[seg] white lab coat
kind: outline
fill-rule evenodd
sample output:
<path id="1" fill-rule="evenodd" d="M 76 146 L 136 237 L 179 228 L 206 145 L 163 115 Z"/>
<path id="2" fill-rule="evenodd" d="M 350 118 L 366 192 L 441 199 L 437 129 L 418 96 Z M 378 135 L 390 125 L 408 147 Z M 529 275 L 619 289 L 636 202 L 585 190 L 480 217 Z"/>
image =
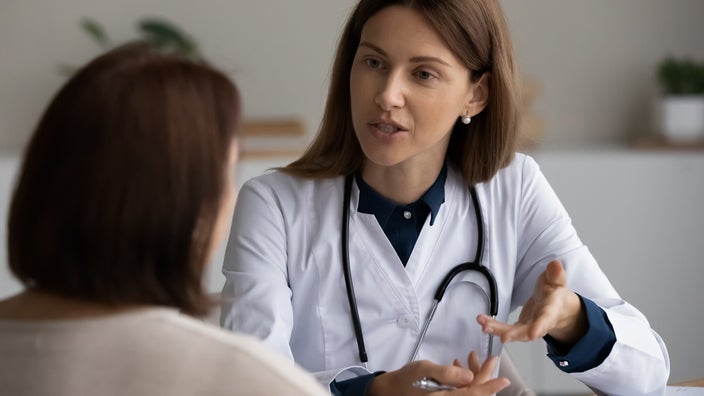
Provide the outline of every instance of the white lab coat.
<path id="1" fill-rule="evenodd" d="M 442 277 L 455 265 L 474 259 L 477 245 L 477 225 L 469 192 L 459 172 L 449 167 L 444 201 L 432 226 L 428 217 L 405 268 L 373 215 L 356 212 L 359 191 L 353 183 L 349 223 L 349 250 L 351 271 L 369 362 L 367 372 L 360 365 L 341 264 L 341 224 L 344 177 L 316 180 L 295 178 L 277 171 L 249 180 L 240 191 L 225 258 L 222 324 L 226 328 L 255 335 L 315 374 L 323 384 L 378 370 L 394 370 L 407 363 Z M 476 186 L 484 217 L 485 253 L 483 262 L 496 276 L 499 294 L 498 320 L 506 321 L 510 312 L 525 303 L 549 260 L 560 259 L 567 272 L 569 287 L 604 308 L 618 338 L 608 358 L 595 368 L 571 376 L 608 395 L 662 395 L 669 372 L 669 360 L 665 344 L 638 310 L 621 299 L 578 237 L 564 209 L 532 158 L 518 153 L 512 164 L 498 173 L 491 181 Z M 479 273 L 465 272 L 456 277 L 438 308 L 417 358 L 447 364 L 475 349 L 485 359 L 488 340 L 476 322 L 476 315 L 488 312 L 487 283 Z M 499 354 L 501 346 L 496 338 L 493 353 Z"/>

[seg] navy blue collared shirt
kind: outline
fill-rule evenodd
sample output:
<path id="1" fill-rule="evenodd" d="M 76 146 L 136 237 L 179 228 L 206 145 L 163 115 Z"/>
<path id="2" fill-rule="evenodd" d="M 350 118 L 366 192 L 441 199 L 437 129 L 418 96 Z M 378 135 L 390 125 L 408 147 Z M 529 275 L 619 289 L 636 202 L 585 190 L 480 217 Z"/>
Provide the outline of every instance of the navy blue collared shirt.
<path id="1" fill-rule="evenodd" d="M 437 179 L 425 193 L 416 201 L 407 205 L 398 205 L 372 189 L 362 178 L 358 173 L 355 178 L 360 191 L 359 198 L 358 211 L 362 213 L 373 214 L 397 253 L 402 263 L 406 265 L 428 215 L 430 215 L 430 226 L 432 226 L 442 203 L 444 202 L 445 194 L 444 186 L 447 174 L 447 166 L 444 164 Z"/>
<path id="2" fill-rule="evenodd" d="M 356 181 L 360 191 L 358 209 L 362 213 L 373 214 L 396 251 L 405 267 L 428 215 L 432 216 L 428 225 L 432 226 L 445 197 L 444 188 L 447 175 L 447 165 L 445 165 L 435 182 L 420 199 L 408 205 L 397 205 L 374 190 L 362 180 L 361 175 L 356 175 Z M 613 328 L 605 312 L 589 299 L 579 296 L 586 313 L 588 321 L 588 332 L 576 343 L 570 347 L 565 347 L 548 335 L 543 337 L 547 344 L 548 356 L 558 368 L 567 373 L 585 371 L 601 364 L 609 354 L 616 340 Z M 376 372 L 340 382 L 334 381 L 330 386 L 333 396 L 366 396 L 366 390 L 373 378 L 384 372 Z"/>

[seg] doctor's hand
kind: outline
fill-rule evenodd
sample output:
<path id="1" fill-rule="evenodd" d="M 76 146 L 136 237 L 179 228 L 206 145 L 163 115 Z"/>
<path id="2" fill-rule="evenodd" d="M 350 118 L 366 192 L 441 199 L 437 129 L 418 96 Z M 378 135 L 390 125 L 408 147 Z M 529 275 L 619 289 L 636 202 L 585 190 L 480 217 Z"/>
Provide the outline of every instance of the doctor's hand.
<path id="1" fill-rule="evenodd" d="M 474 374 L 474 380 L 471 386 L 463 387 L 453 391 L 446 392 L 447 395 L 457 396 L 462 395 L 471 396 L 492 395 L 500 391 L 510 385 L 510 381 L 505 377 L 492 378 L 494 372 L 499 360 L 498 356 L 491 356 L 480 366 L 477 353 L 472 351 L 467 359 L 468 367 Z M 453 365 L 457 367 L 462 367 L 459 360 L 455 359 Z"/>
<path id="2" fill-rule="evenodd" d="M 476 356 L 473 352 L 468 359 L 469 368 L 462 367 L 456 359 L 454 366 L 439 365 L 426 360 L 411 362 L 400 369 L 382 374 L 374 378 L 367 390 L 367 396 L 411 395 L 456 396 L 487 396 L 492 395 L 509 385 L 509 381 L 505 378 L 491 378 L 499 359 L 495 357 L 490 358 L 480 367 Z M 414 382 L 424 377 L 433 379 L 439 383 L 458 387 L 458 389 L 447 391 L 439 391 L 431 392 L 413 387 Z"/>
<path id="3" fill-rule="evenodd" d="M 560 262 L 553 261 L 548 264 L 546 269 L 540 276 L 537 281 L 532 295 L 523 307 L 517 322 L 511 325 L 500 322 L 486 315 L 479 315 L 476 320 L 482 327 L 484 333 L 493 334 L 500 337 L 503 343 L 514 341 L 531 341 L 543 336 L 548 335 L 567 347 L 574 345 L 586 332 L 588 328 L 588 323 L 585 310 L 577 294 L 568 288 L 566 274 Z"/>

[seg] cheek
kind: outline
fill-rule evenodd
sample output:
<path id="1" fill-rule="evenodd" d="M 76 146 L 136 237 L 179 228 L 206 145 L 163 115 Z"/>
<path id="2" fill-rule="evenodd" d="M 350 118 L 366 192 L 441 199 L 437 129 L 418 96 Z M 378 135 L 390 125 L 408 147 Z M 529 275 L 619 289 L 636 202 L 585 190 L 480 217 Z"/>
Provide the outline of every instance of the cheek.
<path id="1" fill-rule="evenodd" d="M 447 138 L 456 122 L 461 107 L 458 107 L 456 103 L 439 98 L 438 100 L 421 100 L 409 105 L 413 114 L 414 127 L 417 133 L 418 138 L 423 140 L 427 143 L 431 143 L 443 138 Z"/>
<path id="2" fill-rule="evenodd" d="M 360 74 L 355 72 L 353 68 L 350 78 L 350 102 L 354 116 L 354 111 L 361 107 L 366 99 L 366 83 Z"/>
<path id="3" fill-rule="evenodd" d="M 427 122 L 454 125 L 455 119 L 460 116 L 464 107 L 464 98 L 458 95 L 439 93 L 435 95 L 419 95 L 415 103 L 416 114 L 421 115 L 417 121 L 421 122 Z"/>
<path id="4" fill-rule="evenodd" d="M 350 108 L 353 125 L 356 131 L 360 127 L 360 123 L 364 122 L 366 109 L 373 103 L 373 97 L 370 96 L 369 91 L 370 91 L 368 82 L 362 77 L 352 71 L 350 79 Z"/>

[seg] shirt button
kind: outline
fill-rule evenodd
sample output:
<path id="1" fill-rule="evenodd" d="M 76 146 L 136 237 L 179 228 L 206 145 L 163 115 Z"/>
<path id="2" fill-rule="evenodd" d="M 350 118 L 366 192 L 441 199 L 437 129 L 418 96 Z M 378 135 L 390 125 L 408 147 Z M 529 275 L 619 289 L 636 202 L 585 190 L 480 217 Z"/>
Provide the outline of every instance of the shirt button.
<path id="1" fill-rule="evenodd" d="M 405 315 L 405 314 L 398 317 L 396 322 L 399 327 L 404 329 L 409 328 L 411 327 L 412 323 L 412 319 L 409 315 Z"/>
<path id="2" fill-rule="evenodd" d="M 406 210 L 403 213 L 403 217 L 407 220 L 411 219 L 412 215 L 412 213 L 410 211 Z"/>
<path id="3" fill-rule="evenodd" d="M 569 362 L 565 360 L 561 360 L 563 361 L 559 361 L 559 366 L 561 367 L 565 367 L 569 366 Z"/>

